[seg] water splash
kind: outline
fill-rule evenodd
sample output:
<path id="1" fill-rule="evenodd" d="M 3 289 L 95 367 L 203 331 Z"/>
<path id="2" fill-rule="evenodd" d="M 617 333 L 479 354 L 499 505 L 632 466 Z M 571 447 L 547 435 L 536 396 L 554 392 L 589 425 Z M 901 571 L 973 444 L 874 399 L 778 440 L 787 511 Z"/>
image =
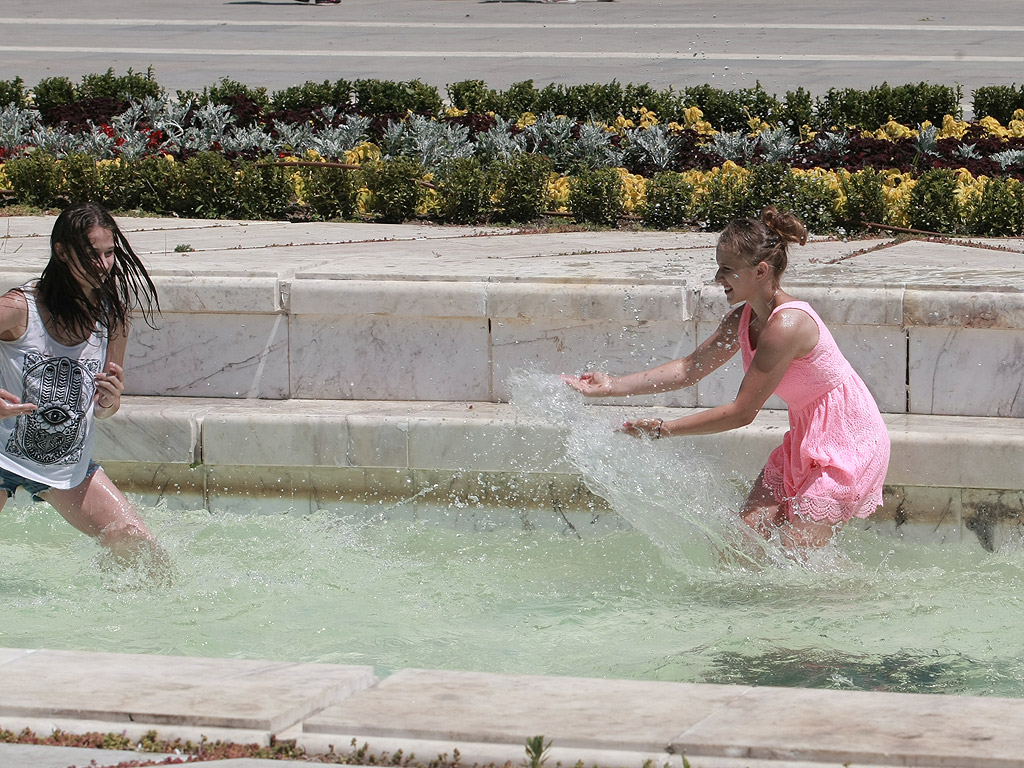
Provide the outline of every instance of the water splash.
<path id="1" fill-rule="evenodd" d="M 695 564 L 729 564 L 750 565 L 775 557 L 759 540 L 749 538 L 737 516 L 744 497 L 743 481 L 732 474 L 721 460 L 706 453 L 684 438 L 661 441 L 634 438 L 614 430 L 629 416 L 636 416 L 636 408 L 591 405 L 553 374 L 535 371 L 516 371 L 509 381 L 510 400 L 521 418 L 555 426 L 564 439 L 567 460 L 582 475 L 588 488 L 604 500 L 635 529 L 643 533 L 663 552 L 668 561 L 682 567 Z"/>

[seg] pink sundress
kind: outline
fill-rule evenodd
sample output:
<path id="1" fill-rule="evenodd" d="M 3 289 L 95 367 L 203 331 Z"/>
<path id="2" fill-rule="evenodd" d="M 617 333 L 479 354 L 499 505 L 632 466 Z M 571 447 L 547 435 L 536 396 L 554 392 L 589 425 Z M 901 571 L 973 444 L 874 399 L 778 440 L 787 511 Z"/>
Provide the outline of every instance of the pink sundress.
<path id="1" fill-rule="evenodd" d="M 808 355 L 793 360 L 775 391 L 787 404 L 790 428 L 779 447 L 772 451 L 762 473 L 764 485 L 782 505 L 790 519 L 794 516 L 836 523 L 869 516 L 882 502 L 882 489 L 889 462 L 890 448 L 889 436 L 876 403 L 866 386 L 839 350 L 829 330 L 807 302 L 794 301 L 777 306 L 771 315 L 784 308 L 803 311 L 813 318 L 819 330 L 819 342 Z M 744 371 L 749 368 L 754 355 L 748 334 L 752 311 L 748 303 L 741 313 L 739 335 Z"/>

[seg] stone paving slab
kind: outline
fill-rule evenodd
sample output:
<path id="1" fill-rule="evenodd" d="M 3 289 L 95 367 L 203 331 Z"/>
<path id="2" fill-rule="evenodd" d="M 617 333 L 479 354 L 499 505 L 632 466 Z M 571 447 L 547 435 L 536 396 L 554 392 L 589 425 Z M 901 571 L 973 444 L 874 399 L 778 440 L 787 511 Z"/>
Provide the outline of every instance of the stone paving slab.
<path id="1" fill-rule="evenodd" d="M 746 691 L 743 686 L 728 686 L 476 673 L 405 669 L 304 721 L 303 733 L 343 734 L 524 745 L 527 738 L 540 734 L 565 748 L 662 751 L 675 735 L 693 726 Z"/>
<path id="2" fill-rule="evenodd" d="M 68 768 L 72 766 L 80 766 L 84 768 L 115 768 L 119 765 L 131 761 L 152 761 L 156 764 L 165 763 L 169 760 L 180 760 L 180 756 L 140 753 L 132 751 L 49 746 L 24 744 L 0 744 L 0 767 L 5 768 Z M 215 763 L 203 763 L 204 768 Z M 309 768 L 309 763 L 304 763 L 305 768 Z"/>
<path id="3" fill-rule="evenodd" d="M 270 662 L 260 661 L 39 650 L 3 665 L 4 696 L 0 702 L 0 716 L 29 717 L 61 716 L 103 721 L 238 728 L 280 731 L 318 710 L 372 684 L 375 678 L 371 667 Z"/>
<path id="4" fill-rule="evenodd" d="M 684 731 L 672 741 L 673 750 L 689 755 L 713 755 L 732 757 L 910 765 L 938 765 L 969 768 L 1020 766 L 1024 741 L 1024 700 L 939 695 L 754 687 L 730 702 L 728 707 L 717 708 L 696 725 Z"/>

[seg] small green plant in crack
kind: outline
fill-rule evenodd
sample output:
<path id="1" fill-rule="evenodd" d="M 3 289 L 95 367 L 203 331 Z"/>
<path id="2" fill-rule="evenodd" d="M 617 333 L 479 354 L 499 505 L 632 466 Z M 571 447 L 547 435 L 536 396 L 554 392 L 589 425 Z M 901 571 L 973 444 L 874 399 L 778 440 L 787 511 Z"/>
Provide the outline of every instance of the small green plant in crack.
<path id="1" fill-rule="evenodd" d="M 186 243 L 182 243 L 175 246 L 174 252 L 179 253 L 187 253 L 194 252 L 195 248 L 190 244 Z"/>
<path id="2" fill-rule="evenodd" d="M 550 739 L 545 745 L 543 735 L 527 738 L 525 746 L 527 760 L 526 764 L 528 768 L 540 768 L 547 761 L 547 753 L 551 745 Z"/>

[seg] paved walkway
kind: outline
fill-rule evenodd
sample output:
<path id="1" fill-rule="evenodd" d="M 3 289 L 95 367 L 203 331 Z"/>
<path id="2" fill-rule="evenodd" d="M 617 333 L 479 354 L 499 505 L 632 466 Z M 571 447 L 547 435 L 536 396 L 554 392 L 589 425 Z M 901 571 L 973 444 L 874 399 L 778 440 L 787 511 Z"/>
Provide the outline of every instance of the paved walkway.
<path id="1" fill-rule="evenodd" d="M 900 3 L 866 0 L 851 5 L 802 0 L 780 8 L 761 2 L 729 0 L 711 5 L 693 0 L 617 0 L 613 2 L 481 2 L 474 0 L 348 0 L 318 7 L 286 0 L 195 0 L 142 4 L 128 0 L 5 0 L 3 9 L 9 36 L 0 47 L 12 63 L 3 77 L 21 76 L 30 87 L 45 77 L 63 75 L 77 81 L 83 74 L 155 68 L 156 79 L 172 92 L 178 89 L 202 90 L 226 76 L 252 86 L 280 89 L 308 80 L 375 78 L 398 80 L 420 79 L 441 88 L 473 77 L 499 89 L 529 79 L 537 84 L 646 83 L 659 90 L 708 84 L 728 91 L 760 85 L 780 97 L 801 87 L 820 97 L 830 89 L 924 82 L 962 87 L 966 106 L 978 86 L 1015 84 L 1021 64 L 1019 7 L 1015 0 L 978 0 L 969 4 L 947 0 L 909 0 Z"/>
<path id="2" fill-rule="evenodd" d="M 152 729 L 165 739 L 225 741 L 267 745 L 271 738 L 294 740 L 311 754 L 347 751 L 352 740 L 376 756 L 401 752 L 424 762 L 459 751 L 461 764 L 524 764 L 526 739 L 541 735 L 551 744 L 547 762 L 637 768 L 647 764 L 682 768 L 684 757 L 693 768 L 812 768 L 885 765 L 941 766 L 945 768 L 1016 767 L 1024 765 L 1024 699 L 1007 699 L 510 675 L 406 669 L 377 682 L 369 668 L 332 665 L 0 649 L 0 678 L 5 692 L 0 707 L 0 726 L 16 732 L 26 727 L 44 733 L 55 727 L 71 733 L 113 732 L 137 739 Z M 0 744 L 0 764 L 7 768 L 66 768 L 71 765 L 115 766 L 129 759 L 161 759 L 155 755 Z M 277 761 L 212 762 L 224 766 L 283 765 Z"/>

